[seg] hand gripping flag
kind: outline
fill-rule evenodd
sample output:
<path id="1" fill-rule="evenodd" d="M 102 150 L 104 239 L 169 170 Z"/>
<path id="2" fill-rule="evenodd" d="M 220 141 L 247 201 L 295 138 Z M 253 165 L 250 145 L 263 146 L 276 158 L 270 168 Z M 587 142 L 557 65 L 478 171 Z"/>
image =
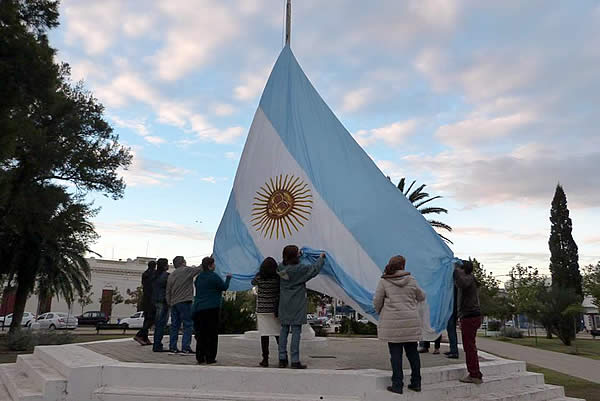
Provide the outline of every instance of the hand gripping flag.
<path id="1" fill-rule="evenodd" d="M 234 273 L 230 290 L 247 290 L 263 259 L 269 255 L 280 261 L 283 247 L 291 243 L 303 248 L 306 261 L 313 260 L 323 250 L 328 256 L 321 274 L 307 283 L 309 288 L 342 300 L 375 323 L 378 317 L 372 305 L 372 299 L 383 269 L 390 257 L 399 254 L 406 256 L 407 268 L 426 292 L 427 299 L 422 311 L 425 338 L 434 339 L 437 333 L 445 329 L 452 310 L 452 278 L 454 258 L 452 252 L 422 216 L 388 178 L 384 176 L 371 159 L 355 141 L 318 94 L 300 67 L 290 48 L 286 46 L 282 51 L 270 75 L 252 123 L 237 171 L 232 192 L 215 238 L 214 255 L 218 271 Z"/>

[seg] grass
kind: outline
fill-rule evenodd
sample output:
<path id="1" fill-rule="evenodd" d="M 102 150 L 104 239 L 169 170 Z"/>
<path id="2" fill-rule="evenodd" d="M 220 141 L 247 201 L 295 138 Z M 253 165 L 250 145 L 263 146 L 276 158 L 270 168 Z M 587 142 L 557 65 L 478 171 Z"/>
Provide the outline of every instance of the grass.
<path id="1" fill-rule="evenodd" d="M 0 363 L 12 363 L 16 362 L 17 356 L 20 354 L 27 354 L 30 352 L 17 352 L 9 349 L 7 345 L 7 339 L 6 334 L 0 334 Z M 103 334 L 99 335 L 95 334 L 77 334 L 75 337 L 74 343 L 82 343 L 87 342 L 107 340 L 123 338 L 131 338 L 133 335 L 111 334 Z"/>
<path id="2" fill-rule="evenodd" d="M 580 356 L 596 360 L 600 360 L 600 341 L 591 339 L 578 339 L 569 346 L 564 345 L 558 338 L 548 339 L 544 337 L 537 337 L 537 346 L 535 337 L 514 338 L 498 337 L 485 337 L 493 340 L 502 341 L 525 346 L 534 347 L 545 350 Z"/>
<path id="3" fill-rule="evenodd" d="M 564 386 L 566 397 L 582 398 L 588 401 L 600 401 L 600 384 L 581 379 L 548 369 L 527 363 L 527 371 L 545 374 L 544 375 L 546 384 L 550 384 Z"/>

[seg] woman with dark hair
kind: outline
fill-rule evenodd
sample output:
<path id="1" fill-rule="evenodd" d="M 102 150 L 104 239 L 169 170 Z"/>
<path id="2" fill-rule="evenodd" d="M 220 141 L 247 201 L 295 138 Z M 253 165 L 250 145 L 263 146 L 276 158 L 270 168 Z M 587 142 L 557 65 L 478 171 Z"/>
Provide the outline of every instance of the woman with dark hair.
<path id="1" fill-rule="evenodd" d="M 402 354 L 404 348 L 411 367 L 411 382 L 407 387 L 414 391 L 421 391 L 420 359 L 417 347 L 418 341 L 421 337 L 421 322 L 418 312 L 418 303 L 425 300 L 425 294 L 410 273 L 405 271 L 406 259 L 398 254 L 390 259 L 378 284 L 373 301 L 375 309 L 379 315 L 378 338 L 383 341 L 387 341 L 391 357 L 391 362 L 393 374 L 392 379 L 392 385 L 387 388 L 391 392 L 403 394 L 403 385 Z"/>
<path id="2" fill-rule="evenodd" d="M 300 264 L 301 253 L 296 245 L 287 245 L 283 251 L 283 263 L 279 266 L 277 271 L 280 277 L 280 292 L 279 317 L 281 324 L 279 347 L 279 367 L 284 368 L 288 366 L 287 342 L 290 328 L 292 332 L 292 339 L 290 348 L 291 354 L 291 367 L 297 369 L 306 369 L 306 365 L 301 364 L 299 353 L 302 325 L 307 323 L 307 301 L 306 282 L 318 275 L 324 263 L 325 256 L 324 252 L 313 266 Z"/>
<path id="3" fill-rule="evenodd" d="M 277 263 L 273 257 L 267 257 L 262 263 L 258 272 L 251 284 L 257 287 L 257 298 L 256 313 L 258 330 L 261 336 L 262 361 L 258 364 L 263 367 L 269 367 L 269 336 L 275 336 L 276 342 L 279 343 L 279 335 L 281 328 L 281 324 L 278 318 L 278 311 L 280 292 L 280 279 L 277 273 Z"/>
<path id="4" fill-rule="evenodd" d="M 202 272 L 195 278 L 195 294 L 192 308 L 192 312 L 196 342 L 196 359 L 199 364 L 206 362 L 208 364 L 216 363 L 216 358 L 218 346 L 218 335 L 219 317 L 222 300 L 222 292 L 228 289 L 231 278 L 231 274 L 227 274 L 225 282 L 215 271 L 215 260 L 211 257 L 204 257 L 201 264 Z"/>

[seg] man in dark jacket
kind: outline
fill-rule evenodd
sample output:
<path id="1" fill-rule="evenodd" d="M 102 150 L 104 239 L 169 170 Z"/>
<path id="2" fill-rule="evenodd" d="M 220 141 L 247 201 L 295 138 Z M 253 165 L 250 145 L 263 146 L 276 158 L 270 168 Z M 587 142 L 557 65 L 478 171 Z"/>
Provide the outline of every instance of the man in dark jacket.
<path id="1" fill-rule="evenodd" d="M 153 352 L 162 352 L 163 350 L 162 340 L 164 335 L 165 327 L 168 321 L 169 309 L 166 299 L 166 289 L 169 273 L 167 272 L 168 268 L 168 260 L 165 258 L 160 258 L 157 262 L 157 270 L 155 279 L 153 283 L 153 291 L 152 289 L 153 300 L 155 307 L 155 326 L 153 348 Z"/>
<path id="2" fill-rule="evenodd" d="M 478 283 L 473 274 L 473 265 L 471 261 L 462 261 L 462 263 L 456 265 L 454 273 L 454 283 L 458 290 L 457 311 L 460 319 L 462 336 L 467 368 L 469 375 L 459 380 L 462 382 L 480 384 L 482 383 L 482 374 L 480 370 L 476 344 L 477 329 L 481 326 L 481 312 L 480 308 Z"/>
<path id="3" fill-rule="evenodd" d="M 142 329 L 139 330 L 134 338 L 140 345 L 152 345 L 148 337 L 148 332 L 155 322 L 155 306 L 153 300 L 153 283 L 156 273 L 156 261 L 149 261 L 147 270 L 142 275 L 142 309 L 144 313 L 144 320 Z"/>

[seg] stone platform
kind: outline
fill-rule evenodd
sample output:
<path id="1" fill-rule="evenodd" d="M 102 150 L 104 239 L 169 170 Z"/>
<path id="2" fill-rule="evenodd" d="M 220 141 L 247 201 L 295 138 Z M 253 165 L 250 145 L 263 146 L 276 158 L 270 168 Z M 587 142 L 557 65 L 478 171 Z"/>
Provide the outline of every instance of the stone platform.
<path id="1" fill-rule="evenodd" d="M 20 355 L 15 364 L 0 365 L 0 400 L 23 401 L 156 401 L 160 400 L 179 401 L 221 400 L 252 401 L 391 401 L 395 400 L 418 401 L 471 400 L 524 401 L 567 400 L 561 387 L 544 384 L 543 374 L 525 372 L 525 363 L 497 358 L 483 353 L 481 367 L 485 382 L 481 385 L 463 384 L 457 380 L 466 374 L 463 362 L 427 354 L 422 355 L 422 367 L 423 392 L 417 393 L 405 389 L 405 395 L 392 394 L 385 390 L 390 383 L 389 359 L 386 344 L 374 339 L 327 339 L 325 343 L 304 343 L 300 352 L 310 368 L 302 371 L 287 369 L 254 367 L 259 359 L 260 345 L 244 337 L 224 336 L 220 338 L 218 365 L 196 365 L 194 356 L 172 356 L 165 353 L 152 353 L 149 347 L 141 347 L 132 340 L 116 340 L 93 343 L 37 347 L 32 355 Z M 272 362 L 276 361 L 274 341 L 271 345 L 273 353 Z"/>

